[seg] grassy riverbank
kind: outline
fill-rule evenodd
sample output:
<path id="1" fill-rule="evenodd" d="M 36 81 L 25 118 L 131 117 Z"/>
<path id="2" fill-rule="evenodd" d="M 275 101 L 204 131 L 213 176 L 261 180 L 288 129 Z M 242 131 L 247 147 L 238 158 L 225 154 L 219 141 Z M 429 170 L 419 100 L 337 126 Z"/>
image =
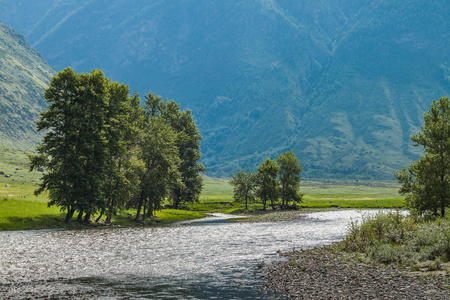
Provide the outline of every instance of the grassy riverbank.
<path id="1" fill-rule="evenodd" d="M 303 201 L 299 206 L 304 209 L 351 208 L 402 208 L 405 206 L 404 197 L 400 197 L 398 193 L 398 185 L 394 182 L 370 182 L 360 183 L 354 182 L 326 181 L 322 182 L 316 181 L 307 181 L 302 183 L 301 192 L 305 194 Z M 240 213 L 244 211 L 245 207 L 243 203 L 236 204 L 233 199 L 233 187 L 224 180 L 207 180 L 199 202 L 186 206 L 187 209 L 198 211 L 212 211 L 226 213 Z M 264 207 L 259 203 L 250 203 L 248 207 L 249 211 L 255 211 L 260 210 Z"/>
<path id="2" fill-rule="evenodd" d="M 0 148 L 0 171 L 6 174 L 0 176 L 0 231 L 9 230 L 22 230 L 56 228 L 63 226 L 61 222 L 65 214 L 56 207 L 47 208 L 48 199 L 46 193 L 37 197 L 33 195 L 42 173 L 35 171 L 29 173 L 26 152 L 19 150 L 13 150 L 6 148 Z M 337 208 L 388 208 L 404 206 L 404 199 L 398 196 L 396 183 L 390 182 L 370 182 L 366 183 L 350 182 L 328 182 L 310 181 L 303 183 L 301 190 L 305 194 L 304 201 L 300 206 L 303 210 Z M 245 205 L 241 203 L 235 203 L 233 197 L 233 187 L 224 180 L 206 179 L 204 189 L 198 203 L 187 205 L 180 210 L 166 209 L 156 213 L 163 223 L 204 217 L 206 212 L 215 212 L 241 214 L 246 213 L 259 213 L 262 209 L 262 203 L 249 203 L 249 211 L 245 211 Z M 123 212 L 114 218 L 113 224 L 123 226 L 141 226 L 132 221 L 130 215 L 135 214 L 134 209 Z M 74 224 L 75 228 L 82 225 Z"/>
<path id="3" fill-rule="evenodd" d="M 11 230 L 29 230 L 59 228 L 63 227 L 78 228 L 82 228 L 86 225 L 81 225 L 76 222 L 68 225 L 62 223 L 65 213 L 60 211 L 58 207 L 47 207 L 48 197 L 46 193 L 36 197 L 34 193 L 42 173 L 35 171 L 29 173 L 26 155 L 25 151 L 0 148 L 0 172 L 5 173 L 0 176 L 0 231 Z M 200 212 L 184 210 L 165 209 L 155 213 L 163 223 L 201 218 L 206 215 Z M 113 225 L 126 227 L 143 226 L 134 222 L 130 216 L 135 214 L 136 210 L 127 210 L 114 217 Z M 101 224 L 93 226 L 106 226 Z"/>
<path id="4" fill-rule="evenodd" d="M 65 214 L 55 207 L 47 207 L 48 197 L 44 194 L 38 197 L 34 196 L 33 192 L 39 179 L 40 173 L 30 173 L 24 167 L 21 171 L 11 167 L 6 173 L 12 173 L 11 178 L 0 177 L 0 230 L 20 230 L 58 228 L 63 225 L 61 221 Z M 303 188 L 303 192 L 306 193 L 304 201 L 301 205 L 303 211 L 310 211 L 315 209 L 358 208 L 400 207 L 404 205 L 403 198 L 396 196 L 396 187 L 389 183 L 362 185 L 354 186 L 335 183 L 327 184 L 310 183 Z M 206 180 L 204 190 L 200 199 L 199 203 L 190 204 L 180 210 L 170 209 L 164 209 L 156 213 L 163 223 L 204 217 L 206 212 L 215 212 L 241 214 L 260 214 L 263 206 L 258 203 L 249 204 L 249 211 L 245 211 L 245 205 L 233 202 L 233 189 L 226 181 L 214 180 Z M 141 226 L 132 221 L 130 215 L 136 214 L 134 210 L 123 212 L 114 218 L 114 224 L 127 227 L 134 226 Z M 276 219 L 277 214 L 263 217 L 268 221 Z M 77 224 L 72 226 L 81 226 Z"/>

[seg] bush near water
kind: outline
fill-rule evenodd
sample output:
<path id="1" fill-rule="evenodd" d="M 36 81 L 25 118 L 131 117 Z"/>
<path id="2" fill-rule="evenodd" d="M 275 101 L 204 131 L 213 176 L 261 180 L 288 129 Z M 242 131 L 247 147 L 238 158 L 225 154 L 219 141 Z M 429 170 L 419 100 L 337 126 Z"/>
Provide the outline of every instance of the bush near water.
<path id="1" fill-rule="evenodd" d="M 360 223 L 356 221 L 350 223 L 348 235 L 339 245 L 342 249 L 346 251 L 363 253 L 372 260 L 380 263 L 391 264 L 391 263 L 402 266 L 411 266 L 422 261 L 430 260 L 435 261 L 439 264 L 450 260 L 450 220 L 447 218 L 438 218 L 433 220 L 429 220 L 421 218 L 415 218 L 397 210 L 389 212 L 380 212 L 374 215 L 368 215 L 364 217 Z"/>

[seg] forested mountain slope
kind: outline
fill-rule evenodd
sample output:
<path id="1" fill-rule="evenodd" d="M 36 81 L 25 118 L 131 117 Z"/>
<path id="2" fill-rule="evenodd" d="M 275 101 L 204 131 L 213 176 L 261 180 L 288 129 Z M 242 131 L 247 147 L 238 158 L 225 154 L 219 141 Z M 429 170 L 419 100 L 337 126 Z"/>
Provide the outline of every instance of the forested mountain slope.
<path id="1" fill-rule="evenodd" d="M 46 105 L 42 97 L 43 92 L 54 72 L 44 61 L 39 53 L 31 48 L 23 36 L 4 24 L 0 23 L 0 140 L 1 146 L 18 146 L 22 148 L 32 148 L 42 137 L 35 132 L 35 123 L 38 118 L 40 112 Z"/>
<path id="2" fill-rule="evenodd" d="M 172 98 L 191 109 L 204 138 L 202 143 L 203 161 L 213 176 L 229 176 L 240 168 L 252 169 L 267 156 L 274 157 L 287 150 L 294 150 L 305 167 L 305 177 L 392 178 L 392 173 L 419 155 L 408 138 L 421 126 L 423 113 L 434 99 L 450 94 L 449 4 L 445 1 L 343 0 L 250 0 L 246 1 L 172 0 L 149 1 L 139 0 L 62 0 L 18 1 L 0 0 L 0 19 L 26 35 L 33 47 L 39 50 L 53 68 L 60 70 L 69 65 L 80 73 L 98 67 L 114 80 L 130 84 L 131 90 L 146 93 L 150 90 L 165 97 Z"/>

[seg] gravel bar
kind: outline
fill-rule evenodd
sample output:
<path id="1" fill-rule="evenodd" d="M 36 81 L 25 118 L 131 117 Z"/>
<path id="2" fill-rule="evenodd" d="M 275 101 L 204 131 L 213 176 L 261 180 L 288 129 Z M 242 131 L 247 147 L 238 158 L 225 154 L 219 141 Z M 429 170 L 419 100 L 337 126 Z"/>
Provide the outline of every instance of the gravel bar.
<path id="1" fill-rule="evenodd" d="M 450 299 L 450 285 L 449 276 L 423 276 L 395 268 L 391 266 L 362 263 L 355 259 L 350 259 L 348 254 L 333 250 L 332 246 L 286 253 L 282 253 L 287 259 L 266 268 L 267 274 L 267 283 L 265 288 L 276 290 L 287 298 L 300 299 Z"/>

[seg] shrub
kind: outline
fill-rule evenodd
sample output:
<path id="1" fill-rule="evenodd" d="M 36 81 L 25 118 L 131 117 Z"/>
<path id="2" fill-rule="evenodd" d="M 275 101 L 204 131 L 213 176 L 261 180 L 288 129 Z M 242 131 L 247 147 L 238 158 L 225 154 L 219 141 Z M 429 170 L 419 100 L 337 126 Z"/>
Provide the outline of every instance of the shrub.
<path id="1" fill-rule="evenodd" d="M 416 221 L 411 217 L 403 215 L 398 211 L 386 213 L 382 212 L 368 216 L 363 217 L 360 225 L 356 222 L 350 222 L 349 231 L 341 246 L 344 250 L 349 251 L 365 253 L 371 259 L 378 262 L 387 264 L 391 263 L 408 266 L 413 265 L 415 262 L 425 260 L 433 260 L 450 261 L 450 220 L 440 218 L 433 221 L 427 221 L 423 219 Z"/>
<path id="2" fill-rule="evenodd" d="M 360 226 L 357 221 L 352 221 L 349 227 L 349 231 L 343 244 L 345 250 L 353 251 L 366 252 L 369 247 L 381 243 L 386 243 L 401 244 L 415 229 L 415 223 L 413 219 L 404 215 L 400 211 L 383 212 L 379 212 L 374 215 L 367 215 L 363 217 Z"/>

